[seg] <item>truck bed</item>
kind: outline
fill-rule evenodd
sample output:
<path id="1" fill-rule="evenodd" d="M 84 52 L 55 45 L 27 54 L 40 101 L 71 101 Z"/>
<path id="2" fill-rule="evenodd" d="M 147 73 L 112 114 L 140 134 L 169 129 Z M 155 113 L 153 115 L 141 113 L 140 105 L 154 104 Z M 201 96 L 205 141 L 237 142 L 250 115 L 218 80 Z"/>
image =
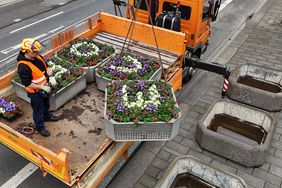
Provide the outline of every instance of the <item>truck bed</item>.
<path id="1" fill-rule="evenodd" d="M 51 137 L 43 137 L 36 132 L 28 138 L 32 139 L 37 144 L 42 146 L 56 153 L 61 149 L 65 148 L 70 151 L 69 164 L 70 172 L 73 177 L 75 177 L 83 171 L 88 166 L 87 164 L 94 156 L 103 151 L 102 145 L 110 140 L 105 134 L 103 124 L 103 109 L 104 93 L 97 90 L 95 84 L 93 83 L 88 85 L 86 90 L 85 90 L 54 113 L 54 115 L 60 116 L 60 120 L 57 122 L 46 122 L 45 126 L 51 133 Z M 23 109 L 25 109 L 25 114 L 21 117 L 12 122 L 8 122 L 1 118 L 0 119 L 1 122 L 15 129 L 23 122 L 33 122 L 32 117 L 32 111 L 30 104 L 16 97 L 16 101 L 21 104 Z"/>

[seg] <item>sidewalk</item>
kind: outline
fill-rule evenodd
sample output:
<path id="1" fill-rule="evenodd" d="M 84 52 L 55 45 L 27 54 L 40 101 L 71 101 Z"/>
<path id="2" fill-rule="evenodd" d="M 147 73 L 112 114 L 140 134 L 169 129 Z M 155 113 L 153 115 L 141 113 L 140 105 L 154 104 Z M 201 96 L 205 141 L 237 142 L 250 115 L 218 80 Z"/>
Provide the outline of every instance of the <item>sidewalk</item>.
<path id="1" fill-rule="evenodd" d="M 267 155 L 266 162 L 263 166 L 256 168 L 248 168 L 218 155 L 202 149 L 195 140 L 195 136 L 196 126 L 203 113 L 207 110 L 211 103 L 216 100 L 221 98 L 221 92 L 223 80 L 222 76 L 211 73 L 202 70 L 189 87 L 178 97 L 182 115 L 181 127 L 178 134 L 173 140 L 165 142 L 146 142 L 117 177 L 110 187 L 117 188 L 121 187 L 148 188 L 154 187 L 170 163 L 174 160 L 176 156 L 191 155 L 216 167 L 234 174 L 244 179 L 250 188 L 282 188 L 282 112 L 277 113 L 273 113 L 278 122 L 275 135 L 274 135 L 269 152 Z M 282 0 L 273 0 L 266 3 L 264 10 L 253 16 L 242 31 L 218 59 L 217 62 L 226 64 L 231 67 L 235 67 L 239 63 L 248 63 L 261 65 L 282 70 Z M 231 58 L 226 58 L 226 55 L 235 50 L 236 52 Z"/>

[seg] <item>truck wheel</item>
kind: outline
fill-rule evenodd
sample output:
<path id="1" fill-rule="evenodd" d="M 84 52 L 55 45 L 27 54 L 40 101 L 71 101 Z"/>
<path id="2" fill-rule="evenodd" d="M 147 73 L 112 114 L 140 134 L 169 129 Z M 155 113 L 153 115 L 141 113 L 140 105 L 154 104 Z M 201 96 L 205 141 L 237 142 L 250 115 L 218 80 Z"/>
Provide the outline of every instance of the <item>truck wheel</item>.
<path id="1" fill-rule="evenodd" d="M 221 4 L 221 0 L 218 0 L 215 5 L 214 11 L 214 15 L 212 17 L 212 21 L 216 21 L 219 11 L 219 9 Z"/>

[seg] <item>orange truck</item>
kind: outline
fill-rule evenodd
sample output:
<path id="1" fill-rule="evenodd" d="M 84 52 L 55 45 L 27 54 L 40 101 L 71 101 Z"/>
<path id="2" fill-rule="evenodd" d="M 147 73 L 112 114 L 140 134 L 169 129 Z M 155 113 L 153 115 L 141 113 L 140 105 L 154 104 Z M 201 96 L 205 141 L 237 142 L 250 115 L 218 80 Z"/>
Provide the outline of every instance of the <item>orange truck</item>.
<path id="1" fill-rule="evenodd" d="M 138 54 L 145 54 L 157 58 L 161 57 L 163 68 L 163 79 L 171 83 L 175 91 L 182 89 L 183 65 L 184 60 L 195 54 L 199 57 L 207 44 L 210 33 L 210 23 L 214 20 L 216 15 L 211 14 L 211 8 L 206 15 L 203 14 L 205 1 L 199 0 L 164 0 L 144 2 L 137 5 L 135 1 L 129 0 L 127 4 L 127 18 L 120 17 L 101 12 L 95 14 L 70 26 L 63 31 L 55 34 L 43 41 L 42 41 L 46 48 L 43 54 L 45 58 L 56 54 L 56 52 L 65 47 L 72 41 L 82 38 L 92 38 L 97 42 L 110 44 L 118 50 L 123 49 L 125 39 L 132 23 L 130 18 L 134 18 L 138 21 L 134 21 L 134 28 L 131 33 L 129 39 L 124 45 L 127 49 Z M 86 90 L 55 113 L 65 117 L 60 123 L 53 122 L 49 129 L 51 133 L 51 137 L 45 138 L 35 135 L 29 138 L 21 134 L 15 130 L 15 123 L 9 123 L 0 119 L 0 142 L 36 165 L 41 169 L 44 176 L 48 173 L 52 175 L 66 184 L 71 187 L 105 187 L 125 162 L 137 149 L 141 142 L 115 142 L 107 137 L 103 131 L 98 131 L 103 129 L 102 108 L 103 94 L 98 92 L 94 84 L 89 84 Z M 158 20 L 159 15 L 164 14 L 164 7 L 168 11 L 176 10 L 181 13 L 180 19 L 181 23 L 179 32 L 167 28 L 157 27 L 152 28 L 148 15 L 153 13 L 154 20 Z M 11 81 L 16 70 L 12 70 L 0 78 L 0 95 L 13 95 L 14 89 Z M 22 100 L 16 99 L 22 103 L 26 111 L 24 116 L 24 120 L 31 121 L 30 105 Z M 6 63 L 12 63 L 16 64 L 16 55 L 3 60 Z M 86 109 L 90 107 L 85 104 L 91 102 L 96 103 L 97 109 Z M 79 114 L 66 114 L 76 111 L 70 106 L 75 106 L 78 110 Z M 92 130 L 95 134 L 91 134 L 91 127 L 95 128 L 96 132 Z M 147 4 L 153 12 L 146 10 Z M 114 0 L 115 4 L 121 3 Z M 185 11 L 183 17 L 181 11 Z M 152 34 L 154 29 L 155 36 Z M 189 61 L 193 64 L 195 61 Z M 156 47 L 157 42 L 158 50 Z"/>

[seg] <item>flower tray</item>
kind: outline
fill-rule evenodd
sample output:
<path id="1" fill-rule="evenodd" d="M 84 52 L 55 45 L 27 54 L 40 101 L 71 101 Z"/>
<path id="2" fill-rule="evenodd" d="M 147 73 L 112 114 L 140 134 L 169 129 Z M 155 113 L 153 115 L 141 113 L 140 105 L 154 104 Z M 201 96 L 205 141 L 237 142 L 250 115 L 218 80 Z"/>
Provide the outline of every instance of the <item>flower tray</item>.
<path id="1" fill-rule="evenodd" d="M 105 104 L 104 111 L 105 131 L 107 135 L 114 141 L 151 141 L 166 140 L 170 140 L 174 138 L 178 133 L 180 123 L 180 119 L 181 115 L 179 111 L 177 119 L 173 118 L 167 122 L 160 121 L 150 122 L 138 122 L 137 126 L 134 122 L 119 122 L 109 118 L 107 114 L 107 89 L 106 87 L 105 96 Z M 175 102 L 177 100 L 176 99 L 172 88 L 171 87 L 171 91 Z M 176 105 L 178 107 L 177 102 Z"/>
<path id="2" fill-rule="evenodd" d="M 83 75 L 77 78 L 77 80 L 73 81 L 66 86 L 55 93 L 51 95 L 50 100 L 50 111 L 55 111 L 65 104 L 67 102 L 77 95 L 79 93 L 86 88 L 86 73 L 83 74 Z M 30 102 L 30 98 L 28 98 L 27 93 L 23 85 L 12 80 L 12 81 L 14 85 L 17 96 L 24 100 L 28 102 Z"/>
<path id="3" fill-rule="evenodd" d="M 108 61 L 110 57 L 114 56 L 116 54 L 112 54 L 112 55 L 108 57 L 99 63 L 93 66 L 83 67 L 86 73 L 86 79 L 87 83 L 90 83 L 95 81 L 95 78 L 96 80 L 97 82 L 97 77 L 96 79 L 95 76 L 95 69 L 102 64 Z"/>
<path id="4" fill-rule="evenodd" d="M 98 73 L 96 68 L 95 73 L 96 81 L 98 89 L 102 91 L 105 91 L 106 85 L 112 81 L 114 79 L 110 79 L 99 74 L 99 71 Z M 148 79 L 150 80 L 157 80 L 161 79 L 162 72 L 162 68 L 161 67 L 155 71 L 153 75 Z M 106 60 L 102 62 L 104 63 L 102 63 L 98 66 L 96 66 L 97 68 L 102 66 L 106 64 L 109 60 L 109 59 Z M 114 55 L 111 56 L 114 57 Z"/>

